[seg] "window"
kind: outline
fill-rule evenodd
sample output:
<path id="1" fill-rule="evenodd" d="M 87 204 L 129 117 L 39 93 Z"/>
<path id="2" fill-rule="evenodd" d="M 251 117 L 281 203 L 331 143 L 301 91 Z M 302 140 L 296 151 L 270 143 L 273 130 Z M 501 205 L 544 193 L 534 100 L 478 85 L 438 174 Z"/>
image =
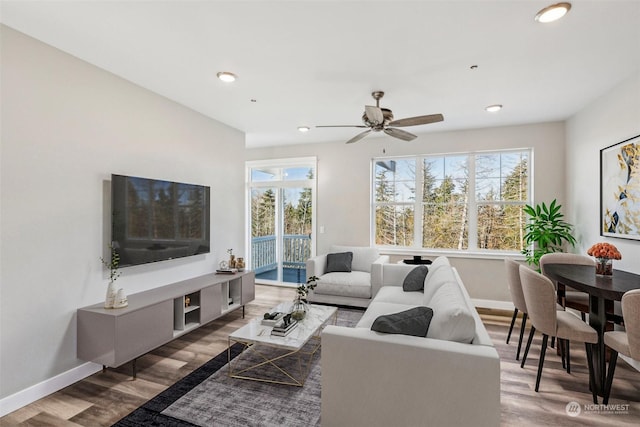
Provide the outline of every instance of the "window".
<path id="1" fill-rule="evenodd" d="M 256 274 L 256 279 L 262 283 L 302 283 L 306 281 L 306 261 L 314 252 L 314 215 L 316 158 L 295 158 L 287 159 L 247 162 L 247 172 L 249 207 L 248 223 L 250 251 L 249 260 L 251 268 Z"/>
<path id="2" fill-rule="evenodd" d="M 525 217 L 523 207 L 530 202 L 530 174 L 529 170 L 531 150 L 435 155 L 397 158 L 381 158 L 373 160 L 373 234 L 376 246 L 411 248 L 450 249 L 475 251 L 479 250 L 522 251 Z"/>

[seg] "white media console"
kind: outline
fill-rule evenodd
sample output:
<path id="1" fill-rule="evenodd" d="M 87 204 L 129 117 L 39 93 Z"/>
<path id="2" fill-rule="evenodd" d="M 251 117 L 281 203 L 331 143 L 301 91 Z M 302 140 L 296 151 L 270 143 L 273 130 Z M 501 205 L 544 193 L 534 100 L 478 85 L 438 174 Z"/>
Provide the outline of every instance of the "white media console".
<path id="1" fill-rule="evenodd" d="M 249 271 L 232 274 L 219 274 L 213 273 L 189 279 L 128 296 L 128 306 L 120 309 L 105 309 L 101 303 L 78 309 L 77 316 L 77 358 L 101 364 L 105 367 L 116 367 L 133 360 L 133 376 L 137 375 L 135 364 L 137 358 L 162 345 L 225 314 L 242 307 L 244 318 L 244 306 L 255 298 L 255 274 Z"/>

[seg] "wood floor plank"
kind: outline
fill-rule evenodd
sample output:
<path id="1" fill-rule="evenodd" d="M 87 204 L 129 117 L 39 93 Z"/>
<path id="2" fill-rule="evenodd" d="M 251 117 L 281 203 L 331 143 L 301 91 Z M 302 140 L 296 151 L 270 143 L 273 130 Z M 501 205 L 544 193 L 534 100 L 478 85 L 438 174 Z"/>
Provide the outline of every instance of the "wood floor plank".
<path id="1" fill-rule="evenodd" d="M 215 320 L 139 358 L 137 379 L 132 379 L 130 362 L 118 368 L 97 373 L 0 419 L 0 426 L 109 426 L 141 405 L 227 348 L 229 334 L 255 317 L 260 317 L 281 301 L 291 301 L 295 296 L 295 289 L 258 285 L 256 289 L 256 299 L 245 307 L 245 319 L 240 309 Z M 560 358 L 554 349 L 548 349 L 539 393 L 534 389 L 541 344 L 540 335 L 534 339 L 525 368 L 520 368 L 520 362 L 515 360 L 520 321 L 514 329 L 509 345 L 505 342 L 512 314 L 508 311 L 480 309 L 481 317 L 501 357 L 501 424 L 506 427 L 551 425 L 566 426 L 636 426 L 640 424 L 640 373 L 619 359 L 610 404 L 630 404 L 627 414 L 605 414 L 585 410 L 576 418 L 568 417 L 566 410 L 567 403 L 574 401 L 584 405 L 591 402 L 584 346 L 575 344 L 571 349 L 572 373 L 568 374 L 562 368 Z"/>

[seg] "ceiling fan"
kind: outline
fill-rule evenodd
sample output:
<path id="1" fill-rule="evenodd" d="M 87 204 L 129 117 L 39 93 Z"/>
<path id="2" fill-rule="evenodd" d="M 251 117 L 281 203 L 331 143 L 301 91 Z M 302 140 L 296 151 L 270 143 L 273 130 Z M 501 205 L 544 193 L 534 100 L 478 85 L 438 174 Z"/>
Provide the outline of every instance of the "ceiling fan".
<path id="1" fill-rule="evenodd" d="M 382 131 L 388 135 L 406 141 L 411 141 L 418 136 L 397 128 L 402 127 L 429 124 L 445 120 L 442 114 L 436 114 L 420 116 L 394 120 L 393 114 L 391 110 L 386 108 L 380 108 L 379 101 L 384 95 L 384 91 L 373 91 L 372 96 L 376 102 L 376 106 L 365 106 L 365 111 L 362 117 L 363 125 L 345 125 L 323 126 L 316 126 L 317 128 L 330 127 L 345 127 L 370 128 L 355 136 L 346 142 L 348 144 L 356 142 L 368 135 L 371 131 L 376 132 Z"/>

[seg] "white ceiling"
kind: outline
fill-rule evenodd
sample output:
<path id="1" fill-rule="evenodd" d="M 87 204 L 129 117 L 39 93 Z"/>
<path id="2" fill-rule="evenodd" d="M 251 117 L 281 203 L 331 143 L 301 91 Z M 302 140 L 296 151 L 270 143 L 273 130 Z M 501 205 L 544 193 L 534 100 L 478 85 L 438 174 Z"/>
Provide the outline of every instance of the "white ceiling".
<path id="1" fill-rule="evenodd" d="M 347 140 L 360 129 L 314 129 L 304 135 L 295 129 L 303 125 L 360 124 L 365 104 L 375 105 L 370 93 L 376 89 L 387 92 L 380 105 L 392 109 L 396 119 L 442 112 L 445 122 L 403 129 L 416 133 L 565 120 L 640 68 L 640 1 L 574 0 L 572 10 L 563 20 L 545 25 L 534 22 L 535 13 L 555 0 L 391 1 L 86 1 L 1 1 L 0 19 L 4 24 L 204 114 L 245 132 L 247 147 Z M 240 77 L 234 84 L 224 84 L 216 78 L 217 71 L 231 71 Z M 503 103 L 505 109 L 494 115 L 484 111 L 485 105 Z"/>

